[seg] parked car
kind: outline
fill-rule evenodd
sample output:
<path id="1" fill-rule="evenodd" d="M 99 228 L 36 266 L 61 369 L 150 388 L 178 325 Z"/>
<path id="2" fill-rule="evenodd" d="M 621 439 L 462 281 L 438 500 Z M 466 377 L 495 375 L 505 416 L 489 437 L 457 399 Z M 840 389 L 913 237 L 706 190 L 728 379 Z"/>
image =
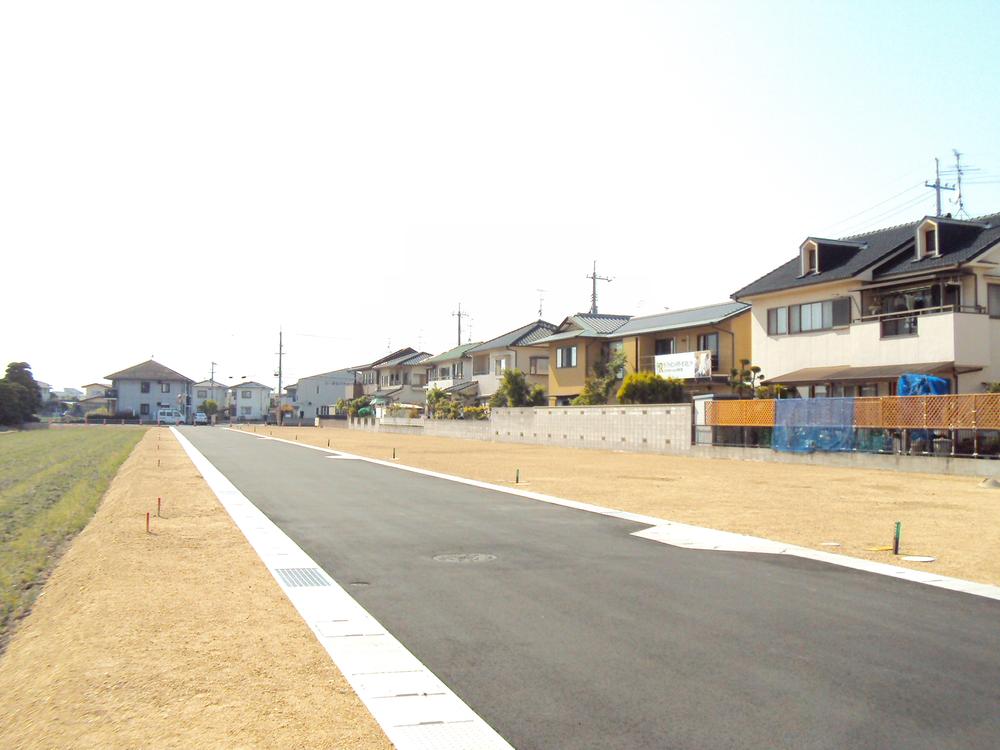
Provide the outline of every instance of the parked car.
<path id="1" fill-rule="evenodd" d="M 209 419 L 206 413 L 202 412 L 196 412 L 194 416 L 194 425 L 209 425 L 210 423 Z"/>
<path id="2" fill-rule="evenodd" d="M 178 409 L 161 409 L 157 411 L 157 424 L 183 424 L 185 420 L 183 415 Z"/>

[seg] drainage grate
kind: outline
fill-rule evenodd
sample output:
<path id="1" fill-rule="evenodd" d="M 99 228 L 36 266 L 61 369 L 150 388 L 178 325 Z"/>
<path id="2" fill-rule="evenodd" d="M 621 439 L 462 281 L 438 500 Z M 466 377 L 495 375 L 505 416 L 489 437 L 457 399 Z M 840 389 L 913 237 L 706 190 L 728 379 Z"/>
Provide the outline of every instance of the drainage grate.
<path id="1" fill-rule="evenodd" d="M 321 574 L 319 568 L 276 568 L 275 572 L 286 586 L 295 587 L 329 586 L 331 584 Z"/>

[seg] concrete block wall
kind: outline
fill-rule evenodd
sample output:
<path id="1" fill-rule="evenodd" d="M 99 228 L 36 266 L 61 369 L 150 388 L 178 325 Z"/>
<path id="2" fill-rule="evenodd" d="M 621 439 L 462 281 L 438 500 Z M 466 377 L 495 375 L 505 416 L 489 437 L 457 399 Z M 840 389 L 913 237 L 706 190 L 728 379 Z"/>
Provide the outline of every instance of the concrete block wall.
<path id="1" fill-rule="evenodd" d="M 519 408 L 493 409 L 490 417 L 491 439 L 496 441 L 637 452 L 668 453 L 690 450 L 692 417 L 690 404 L 627 406 L 622 405 Z"/>

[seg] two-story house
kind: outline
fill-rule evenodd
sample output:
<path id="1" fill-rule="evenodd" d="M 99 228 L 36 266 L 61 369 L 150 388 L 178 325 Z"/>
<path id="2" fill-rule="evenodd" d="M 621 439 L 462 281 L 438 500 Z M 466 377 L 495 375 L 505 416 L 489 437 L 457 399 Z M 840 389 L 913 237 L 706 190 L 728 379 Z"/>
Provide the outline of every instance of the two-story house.
<path id="1" fill-rule="evenodd" d="M 548 387 L 549 356 L 547 347 L 537 345 L 538 340 L 549 336 L 556 330 L 553 324 L 543 320 L 536 320 L 492 339 L 479 344 L 467 350 L 466 355 L 472 359 L 471 379 L 477 383 L 478 400 L 486 402 L 496 391 L 506 369 L 517 369 L 523 372 L 529 386 L 540 385 L 544 388 Z"/>
<path id="2" fill-rule="evenodd" d="M 202 405 L 207 401 L 214 401 L 217 406 L 220 410 L 226 406 L 228 397 L 229 387 L 216 381 L 210 379 L 196 383 L 192 387 L 192 406 L 194 412 L 202 411 Z"/>
<path id="3" fill-rule="evenodd" d="M 952 393 L 982 392 L 983 384 L 1000 378 L 1000 213 L 966 221 L 943 216 L 839 239 L 807 237 L 801 245 L 797 256 L 735 293 L 734 298 L 752 305 L 751 329 L 754 362 L 762 367 L 769 382 L 795 387 L 801 396 L 894 395 L 898 377 L 905 373 L 928 373 L 950 380 Z"/>
<path id="4" fill-rule="evenodd" d="M 427 369 L 427 390 L 438 388 L 450 394 L 472 400 L 478 395 L 478 383 L 472 379 L 473 359 L 468 351 L 479 346 L 482 342 L 470 342 L 456 347 L 441 354 L 425 359 L 422 363 Z"/>
<path id="5" fill-rule="evenodd" d="M 361 386 L 357 383 L 354 371 L 347 369 L 342 369 L 299 378 L 298 382 L 286 388 L 286 392 L 290 397 L 294 415 L 300 419 L 309 419 L 319 416 L 326 416 L 332 413 L 337 402 L 341 400 L 350 400 L 361 394 Z"/>
<path id="6" fill-rule="evenodd" d="M 272 388 L 254 381 L 248 381 L 232 386 L 229 390 L 229 400 L 230 416 L 240 421 L 255 421 L 266 420 L 270 407 L 270 397 Z"/>
<path id="7" fill-rule="evenodd" d="M 412 347 L 406 347 L 395 351 L 369 363 L 349 368 L 355 375 L 356 381 L 361 387 L 361 395 L 373 395 L 382 388 L 380 381 L 380 369 L 392 362 L 396 362 L 418 354 Z"/>
<path id="8" fill-rule="evenodd" d="M 111 387 L 106 393 L 108 400 L 108 410 L 113 413 L 128 413 L 141 419 L 155 420 L 160 409 L 178 409 L 187 421 L 192 417 L 191 400 L 192 380 L 153 360 L 147 361 L 105 377 L 113 382 Z"/>
<path id="9" fill-rule="evenodd" d="M 590 313 L 580 313 L 566 318 L 549 334 L 536 340 L 535 345 L 546 348 L 548 361 L 547 391 L 550 405 L 566 405 L 582 392 L 587 377 L 592 375 L 595 362 L 606 360 L 611 353 L 610 337 L 629 320 L 631 316 Z"/>

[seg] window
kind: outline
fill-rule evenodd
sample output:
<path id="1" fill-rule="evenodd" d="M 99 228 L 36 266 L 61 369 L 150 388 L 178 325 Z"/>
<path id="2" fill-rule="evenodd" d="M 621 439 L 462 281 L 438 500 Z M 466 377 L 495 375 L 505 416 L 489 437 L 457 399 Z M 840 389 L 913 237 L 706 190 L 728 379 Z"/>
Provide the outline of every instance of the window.
<path id="1" fill-rule="evenodd" d="M 160 383 L 160 392 L 163 393 L 170 393 L 170 382 Z"/>
<path id="2" fill-rule="evenodd" d="M 788 307 L 768 308 L 767 329 L 769 335 L 783 335 L 788 333 Z"/>
<path id="3" fill-rule="evenodd" d="M 529 357 L 529 374 L 536 375 L 547 374 L 549 370 L 549 357 Z"/>
<path id="4" fill-rule="evenodd" d="M 150 383 L 146 381 L 142 381 L 140 384 L 140 392 L 145 394 L 150 393 Z"/>
<path id="5" fill-rule="evenodd" d="M 719 369 L 719 333 L 712 333 L 710 334 L 699 334 L 697 340 L 698 350 L 707 350 L 712 352 L 712 370 Z"/>
<path id="6" fill-rule="evenodd" d="M 494 365 L 494 374 L 500 377 L 507 368 L 508 361 L 506 357 L 495 360 Z"/>
<path id="7" fill-rule="evenodd" d="M 609 360 L 617 356 L 624 351 L 624 341 L 615 341 L 610 343 L 609 348 Z M 623 379 L 625 375 L 625 369 L 624 365 L 615 372 L 616 379 Z"/>
<path id="8" fill-rule="evenodd" d="M 767 316 L 768 335 L 775 335 L 816 331 L 848 326 L 850 322 L 851 312 L 851 300 L 848 296 L 836 299 L 769 309 Z"/>
<path id="9" fill-rule="evenodd" d="M 148 416 L 150 413 L 150 405 L 147 403 L 141 403 L 140 406 L 140 415 Z"/>
<path id="10" fill-rule="evenodd" d="M 675 351 L 675 342 L 674 338 L 667 338 L 663 339 L 656 339 L 654 345 L 654 355 L 662 355 L 673 354 Z"/>
<path id="11" fill-rule="evenodd" d="M 252 413 L 252 407 L 248 406 L 241 406 L 240 409 L 241 416 L 250 416 Z"/>
<path id="12" fill-rule="evenodd" d="M 812 242 L 806 242 L 801 249 L 801 276 L 818 273 L 818 248 L 816 244 Z"/>
<path id="13" fill-rule="evenodd" d="M 206 399 L 208 394 L 207 390 L 205 389 L 198 389 L 197 392 L 196 397 L 200 399 Z"/>
<path id="14" fill-rule="evenodd" d="M 878 384 L 867 384 L 859 386 L 860 396 L 863 397 L 878 397 Z"/>
<path id="15" fill-rule="evenodd" d="M 573 368 L 577 366 L 577 348 L 574 344 L 573 346 L 564 347 L 557 349 L 557 368 Z"/>
<path id="16" fill-rule="evenodd" d="M 250 399 L 252 396 L 252 391 L 250 390 L 242 390 L 241 393 L 241 398 L 244 399 Z"/>
<path id="17" fill-rule="evenodd" d="M 474 355 L 473 360 L 473 375 L 482 375 L 489 374 L 489 354 L 483 354 L 481 355 Z"/>
<path id="18" fill-rule="evenodd" d="M 439 370 L 439 379 L 447 379 L 449 376 L 449 371 L 447 367 L 440 367 Z"/>
<path id="19" fill-rule="evenodd" d="M 991 318 L 1000 318 L 1000 284 L 989 284 L 987 287 L 987 294 L 988 312 Z"/>

